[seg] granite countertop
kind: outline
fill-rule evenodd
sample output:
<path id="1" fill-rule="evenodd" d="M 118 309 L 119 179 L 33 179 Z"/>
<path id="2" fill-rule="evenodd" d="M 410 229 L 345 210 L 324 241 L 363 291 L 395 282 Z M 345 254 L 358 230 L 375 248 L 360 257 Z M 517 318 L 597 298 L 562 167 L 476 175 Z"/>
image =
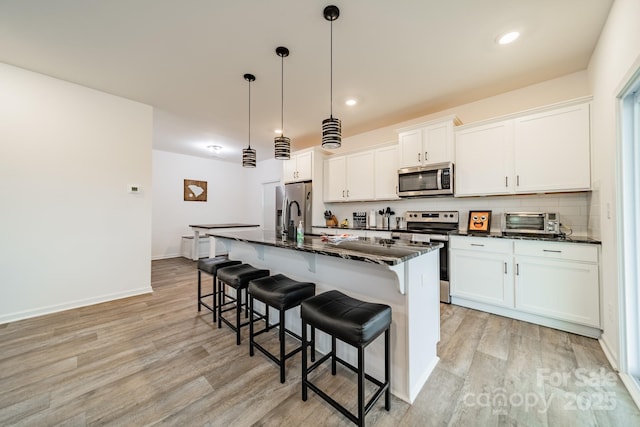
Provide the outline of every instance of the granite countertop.
<path id="1" fill-rule="evenodd" d="M 520 240 L 543 241 L 554 242 L 573 243 L 601 244 L 601 241 L 592 238 L 587 236 L 546 236 L 542 235 L 516 234 L 507 234 L 500 232 L 492 232 L 489 234 L 472 234 L 465 232 L 456 232 L 451 235 L 478 237 L 497 238 L 513 239 Z"/>
<path id="2" fill-rule="evenodd" d="M 322 228 L 334 230 L 355 230 L 378 231 L 401 232 L 407 232 L 406 228 L 393 228 L 371 227 L 345 227 L 335 226 L 331 227 L 324 225 L 318 226 L 312 226 L 312 228 Z"/>
<path id="3" fill-rule="evenodd" d="M 232 223 L 224 223 L 220 224 L 201 224 L 189 225 L 189 227 L 208 229 L 229 228 L 240 228 L 255 227 L 259 227 L 259 225 L 255 224 Z"/>
<path id="4" fill-rule="evenodd" d="M 337 244 L 322 241 L 321 236 L 313 235 L 305 235 L 304 242 L 299 244 L 294 241 L 284 240 L 273 231 L 255 230 L 239 230 L 237 231 L 215 232 L 206 233 L 210 236 L 275 247 L 353 260 L 386 265 L 395 265 L 443 247 L 442 243 L 412 244 L 390 239 L 372 238 L 362 238 L 350 241 L 343 241 Z"/>

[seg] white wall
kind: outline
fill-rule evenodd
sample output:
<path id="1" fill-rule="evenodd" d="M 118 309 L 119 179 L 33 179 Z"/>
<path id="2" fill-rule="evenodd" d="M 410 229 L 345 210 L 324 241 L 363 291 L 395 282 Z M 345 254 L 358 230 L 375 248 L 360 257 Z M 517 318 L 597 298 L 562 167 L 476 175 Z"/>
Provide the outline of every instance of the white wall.
<path id="1" fill-rule="evenodd" d="M 617 96 L 631 74 L 640 64 L 640 27 L 637 22 L 640 15 L 640 2 L 636 0 L 615 0 L 588 69 L 589 81 L 593 95 L 592 132 L 593 158 L 592 176 L 594 189 L 591 206 L 591 218 L 590 227 L 595 234 L 601 236 L 602 244 L 602 276 L 604 327 L 603 342 L 616 363 L 619 361 L 620 344 L 618 291 L 619 287 L 617 271 L 618 265 L 616 207 L 617 203 L 616 184 L 617 168 L 616 164 L 617 118 L 616 110 Z"/>
<path id="2" fill-rule="evenodd" d="M 281 179 L 282 163 L 274 159 L 258 162 L 256 169 L 242 168 L 240 159 L 236 162 L 223 161 L 153 150 L 153 208 L 152 259 L 170 258 L 180 256 L 181 252 L 181 236 L 192 235 L 190 224 L 231 223 L 241 223 L 262 224 L 262 182 Z M 183 183 L 184 179 L 207 181 L 208 193 L 207 202 L 183 201 Z"/>
<path id="3" fill-rule="evenodd" d="M 0 323 L 151 291 L 150 283 L 152 107 L 0 63 Z M 142 186 L 141 194 L 128 194 L 127 185 Z"/>

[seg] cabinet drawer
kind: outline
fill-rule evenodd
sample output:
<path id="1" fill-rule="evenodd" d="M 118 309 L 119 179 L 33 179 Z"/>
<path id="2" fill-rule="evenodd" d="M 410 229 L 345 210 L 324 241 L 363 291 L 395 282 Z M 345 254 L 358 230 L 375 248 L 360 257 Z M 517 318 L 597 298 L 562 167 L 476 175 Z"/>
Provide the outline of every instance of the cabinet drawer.
<path id="1" fill-rule="evenodd" d="M 546 242 L 538 241 L 516 241 L 514 244 L 514 251 L 515 255 L 531 256 L 535 256 L 563 260 L 567 260 L 598 263 L 598 249 L 596 245 L 587 244 L 567 243 Z"/>
<path id="2" fill-rule="evenodd" d="M 481 237 L 455 236 L 450 236 L 450 249 L 459 249 L 481 251 L 499 253 L 511 253 L 513 245 L 511 240 L 495 238 Z"/>

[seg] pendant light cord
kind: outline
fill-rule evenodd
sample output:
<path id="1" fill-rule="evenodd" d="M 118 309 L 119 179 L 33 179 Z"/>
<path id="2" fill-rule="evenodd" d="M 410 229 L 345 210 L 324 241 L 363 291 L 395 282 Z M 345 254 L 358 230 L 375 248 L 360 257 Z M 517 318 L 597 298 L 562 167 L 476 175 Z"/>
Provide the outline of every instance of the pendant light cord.
<path id="1" fill-rule="evenodd" d="M 333 118 L 332 114 L 333 98 L 333 33 L 332 28 L 333 24 L 333 20 L 331 20 L 330 23 L 330 117 Z"/>
<path id="2" fill-rule="evenodd" d="M 284 69 L 283 64 L 284 60 L 284 56 L 281 56 L 281 136 L 282 138 L 284 133 L 283 122 L 283 115 L 284 85 L 284 76 L 283 78 Z"/>
<path id="3" fill-rule="evenodd" d="M 251 149 L 250 145 L 251 125 L 251 82 L 249 79 L 249 86 L 248 95 L 249 93 L 248 100 L 248 127 L 248 148 Z"/>

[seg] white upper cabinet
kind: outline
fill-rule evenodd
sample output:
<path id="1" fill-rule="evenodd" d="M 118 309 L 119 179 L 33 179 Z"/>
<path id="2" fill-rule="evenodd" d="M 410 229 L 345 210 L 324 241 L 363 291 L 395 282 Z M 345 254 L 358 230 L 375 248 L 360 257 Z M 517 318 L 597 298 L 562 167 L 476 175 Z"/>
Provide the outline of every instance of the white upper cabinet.
<path id="1" fill-rule="evenodd" d="M 285 183 L 312 180 L 313 172 L 313 151 L 308 151 L 293 155 L 292 154 L 290 159 L 283 162 L 283 179 Z"/>
<path id="2" fill-rule="evenodd" d="M 446 162 L 453 162 L 455 157 L 453 126 L 461 123 L 456 116 L 449 116 L 447 118 L 399 130 L 399 139 L 400 157 L 399 168 Z"/>
<path id="3" fill-rule="evenodd" d="M 374 151 L 367 151 L 359 153 L 343 156 L 332 157 L 324 161 L 324 202 L 332 202 L 374 200 Z"/>
<path id="4" fill-rule="evenodd" d="M 398 157 L 399 149 L 397 144 L 387 147 L 379 148 L 375 150 L 374 167 L 374 191 L 376 200 L 387 200 L 400 199 L 397 195 L 398 175 L 397 176 L 398 164 Z"/>
<path id="5" fill-rule="evenodd" d="M 514 119 L 516 192 L 559 191 L 577 191 L 590 189 L 590 123 L 589 104 L 581 104 Z"/>
<path id="6" fill-rule="evenodd" d="M 514 184 L 512 179 L 513 171 L 513 126 L 511 121 L 503 121 L 466 129 L 456 133 L 456 140 L 455 187 L 456 196 L 508 194 L 513 191 Z"/>
<path id="7" fill-rule="evenodd" d="M 455 196 L 466 196 L 505 194 L 517 194 L 590 190 L 590 103 L 583 100 L 569 102 L 561 106 L 548 107 L 525 115 L 520 115 L 500 121 L 494 121 L 461 127 L 455 131 L 456 160 L 455 165 L 456 183 Z"/>

